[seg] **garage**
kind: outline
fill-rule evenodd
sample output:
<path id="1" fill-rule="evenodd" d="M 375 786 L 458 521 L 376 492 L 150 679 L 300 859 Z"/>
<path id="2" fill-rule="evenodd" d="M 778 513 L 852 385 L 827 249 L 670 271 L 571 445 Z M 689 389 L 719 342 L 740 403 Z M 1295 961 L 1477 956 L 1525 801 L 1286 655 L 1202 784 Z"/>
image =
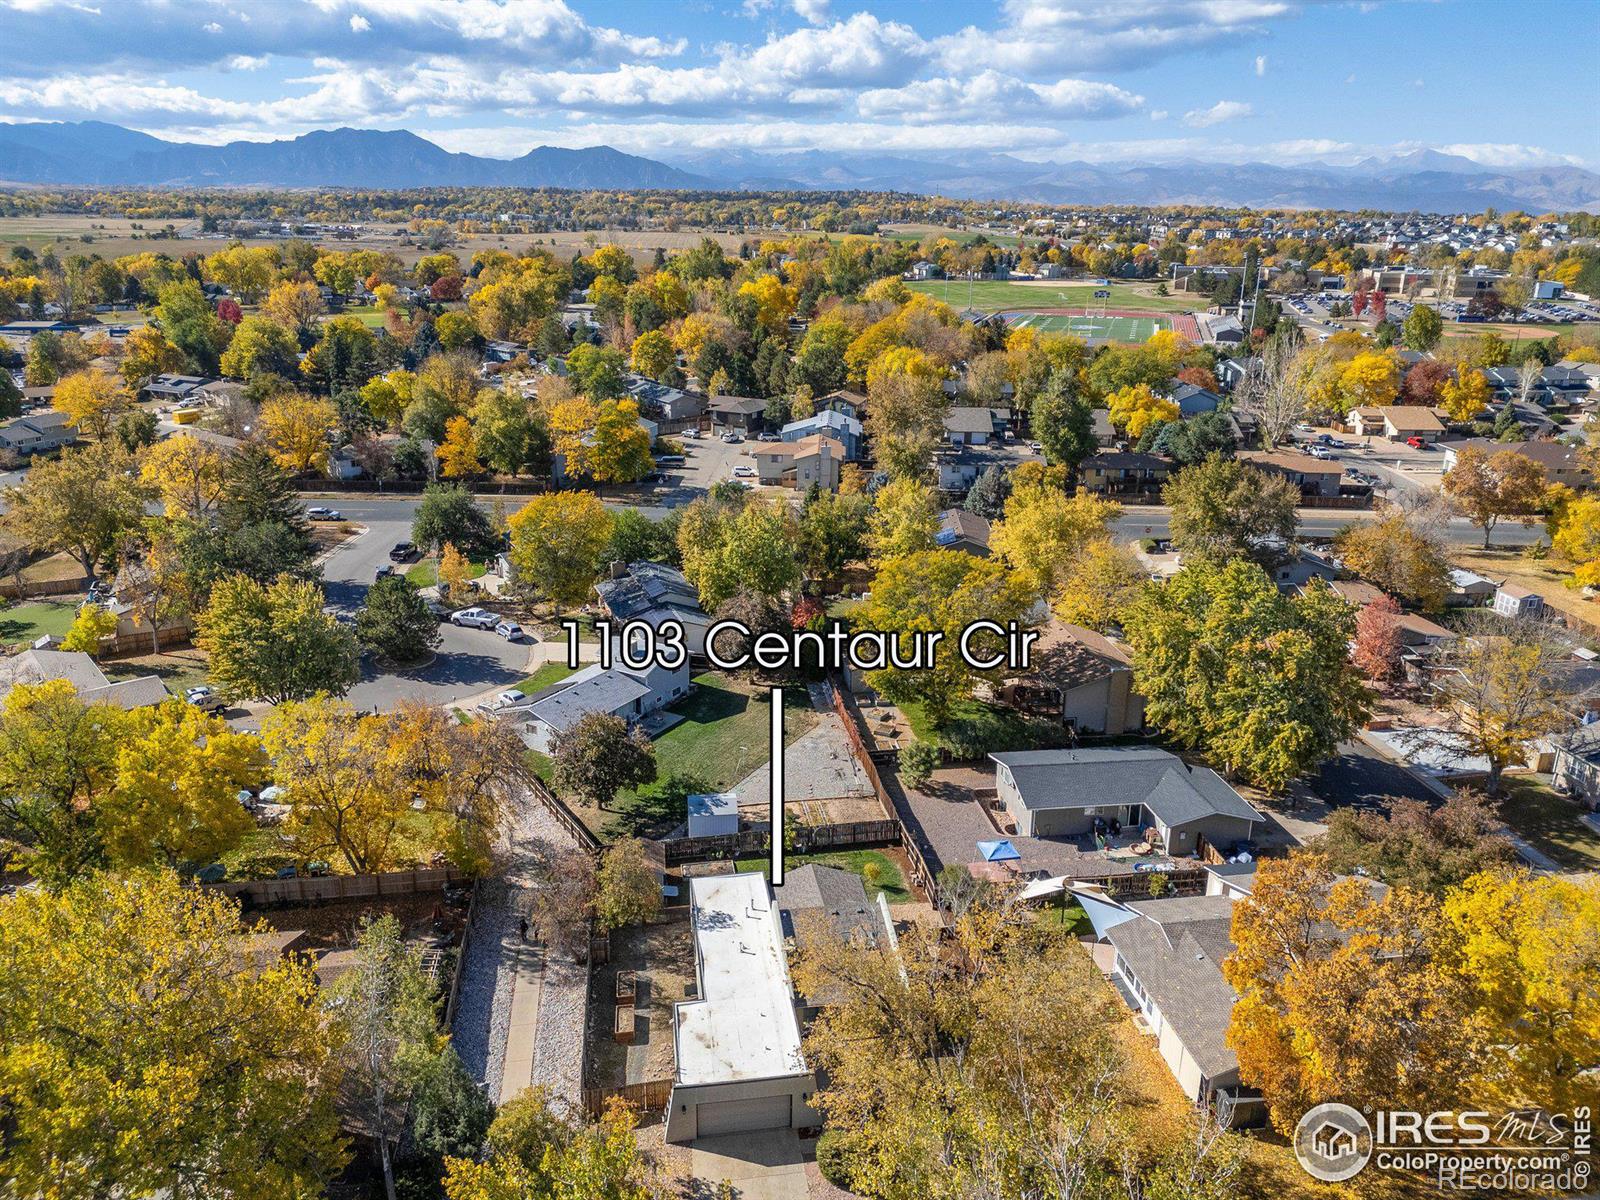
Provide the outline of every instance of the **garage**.
<path id="1" fill-rule="evenodd" d="M 697 1106 L 697 1137 L 705 1137 L 778 1128 L 788 1128 L 791 1124 L 791 1096 L 785 1094 L 741 1100 L 702 1103 Z"/>

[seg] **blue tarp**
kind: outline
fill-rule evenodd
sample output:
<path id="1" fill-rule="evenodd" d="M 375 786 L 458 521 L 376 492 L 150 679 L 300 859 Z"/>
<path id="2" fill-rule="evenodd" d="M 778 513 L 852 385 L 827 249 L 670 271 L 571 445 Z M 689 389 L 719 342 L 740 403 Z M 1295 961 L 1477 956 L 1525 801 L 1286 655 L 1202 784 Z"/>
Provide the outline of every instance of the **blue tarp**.
<path id="1" fill-rule="evenodd" d="M 977 844 L 980 855 L 983 860 L 989 862 L 996 862 L 1017 860 L 1022 857 L 1009 840 L 984 841 Z"/>

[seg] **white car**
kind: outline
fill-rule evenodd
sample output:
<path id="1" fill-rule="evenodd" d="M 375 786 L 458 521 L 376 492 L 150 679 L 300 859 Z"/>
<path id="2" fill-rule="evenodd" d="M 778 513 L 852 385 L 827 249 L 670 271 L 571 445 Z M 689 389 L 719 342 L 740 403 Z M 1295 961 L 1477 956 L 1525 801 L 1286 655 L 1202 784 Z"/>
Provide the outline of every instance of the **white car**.
<path id="1" fill-rule="evenodd" d="M 1040 442 L 1034 441 L 1029 442 L 1029 451 L 1036 454 L 1042 453 L 1043 448 Z"/>
<path id="2" fill-rule="evenodd" d="M 736 478 L 750 478 L 756 476 L 756 471 L 754 467 L 747 465 L 736 465 L 732 471 L 732 475 Z"/>
<path id="3" fill-rule="evenodd" d="M 227 704 L 224 698 L 209 686 L 201 685 L 188 688 L 185 692 L 185 699 L 188 704 L 196 707 L 205 712 L 215 712 L 226 708 Z"/>
<path id="4" fill-rule="evenodd" d="M 499 615 L 478 607 L 472 607 L 451 613 L 450 622 L 456 626 L 484 629 L 494 629 L 501 620 Z"/>
<path id="5" fill-rule="evenodd" d="M 526 634 L 522 627 L 516 622 L 501 620 L 494 627 L 494 632 L 499 636 L 508 641 L 517 641 L 523 639 Z"/>
<path id="6" fill-rule="evenodd" d="M 1313 444 L 1308 449 L 1308 453 L 1315 458 L 1325 460 L 1333 458 L 1331 451 L 1324 446 L 1317 444 Z"/>
<path id="7" fill-rule="evenodd" d="M 338 522 L 343 520 L 342 514 L 337 510 L 325 507 L 309 507 L 306 511 L 307 518 L 312 521 L 327 522 Z"/>
<path id="8" fill-rule="evenodd" d="M 496 699 L 497 705 L 504 707 L 517 704 L 526 699 L 525 693 L 518 689 L 510 689 L 497 694 Z"/>

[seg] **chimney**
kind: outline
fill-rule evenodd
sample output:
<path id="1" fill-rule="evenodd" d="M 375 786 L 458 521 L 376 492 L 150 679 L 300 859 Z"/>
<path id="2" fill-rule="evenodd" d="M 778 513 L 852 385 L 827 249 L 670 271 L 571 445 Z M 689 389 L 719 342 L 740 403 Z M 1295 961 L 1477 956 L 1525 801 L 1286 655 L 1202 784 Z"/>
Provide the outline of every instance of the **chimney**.
<path id="1" fill-rule="evenodd" d="M 621 561 L 611 561 L 609 568 L 609 577 L 614 580 L 620 579 L 626 577 L 628 573 L 628 563 Z"/>

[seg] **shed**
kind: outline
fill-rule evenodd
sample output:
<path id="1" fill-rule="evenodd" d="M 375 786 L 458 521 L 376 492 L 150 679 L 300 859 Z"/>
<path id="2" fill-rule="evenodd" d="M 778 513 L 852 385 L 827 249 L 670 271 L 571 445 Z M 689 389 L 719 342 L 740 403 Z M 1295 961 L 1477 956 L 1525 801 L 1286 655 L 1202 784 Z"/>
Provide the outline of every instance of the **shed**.
<path id="1" fill-rule="evenodd" d="M 693 794 L 687 797 L 688 827 L 688 837 L 704 837 L 736 834 L 739 828 L 738 803 L 736 794 L 732 792 L 705 794 Z"/>

